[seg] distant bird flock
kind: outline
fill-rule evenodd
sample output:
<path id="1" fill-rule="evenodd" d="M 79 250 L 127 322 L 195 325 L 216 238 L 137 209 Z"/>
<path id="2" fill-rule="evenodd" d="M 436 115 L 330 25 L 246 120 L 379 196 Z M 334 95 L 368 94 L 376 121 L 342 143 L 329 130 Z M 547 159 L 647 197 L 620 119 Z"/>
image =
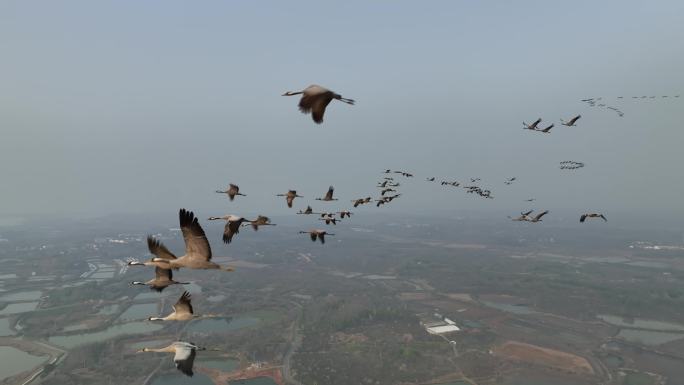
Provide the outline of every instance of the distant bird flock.
<path id="1" fill-rule="evenodd" d="M 155 291 L 160 292 L 172 285 L 190 284 L 173 279 L 173 272 L 184 269 L 209 269 L 225 271 L 235 271 L 231 266 L 221 266 L 213 262 L 210 243 L 197 218 L 191 210 L 179 209 L 179 222 L 185 245 L 184 255 L 178 257 L 156 238 L 147 236 L 148 251 L 154 256 L 145 262 L 131 261 L 128 265 L 154 267 L 154 278 L 145 282 L 133 281 L 132 285 L 144 285 Z M 321 86 L 312 85 L 300 91 L 283 93 L 283 97 L 301 95 L 298 105 L 300 112 L 311 115 L 314 122 L 321 125 L 327 107 L 333 99 L 353 106 L 356 102 Z M 378 197 L 361 197 L 350 200 L 354 208 L 374 202 L 376 207 L 386 206 L 403 195 L 396 189 L 402 185 L 392 175 L 408 178 L 414 177 L 413 173 L 402 170 L 384 169 L 381 180 L 377 182 Z M 261 227 L 276 226 L 267 216 L 259 215 L 252 220 L 232 213 L 220 216 L 211 216 L 208 220 L 223 220 L 225 224 L 221 239 L 226 244 L 232 243 L 242 227 L 252 227 L 255 232 Z M 189 342 L 177 341 L 164 348 L 144 348 L 139 352 L 153 352 L 174 353 L 174 362 L 178 370 L 188 376 L 193 376 L 193 363 L 197 351 L 209 350 Z M 190 293 L 185 290 L 173 307 L 173 311 L 165 316 L 149 316 L 149 321 L 188 321 L 201 317 L 212 317 L 212 315 L 196 315 L 192 306 Z M 459 188 L 467 193 L 488 199 L 494 199 L 492 191 L 479 185 L 482 179 L 474 177 L 464 181 L 443 179 L 439 181 L 440 186 Z M 328 226 L 335 226 L 341 220 L 349 221 L 354 213 L 348 210 L 332 211 L 316 211 L 308 204 L 304 210 L 300 209 L 296 214 L 317 216 L 317 220 Z M 550 211 L 545 210 L 535 214 L 533 210 L 529 210 L 509 219 L 516 222 L 540 223 Z M 311 241 L 325 244 L 326 238 L 336 235 L 323 229 L 300 230 L 298 234 L 308 234 Z M 553 123 L 540 127 L 543 119 L 539 118 L 531 123 L 523 122 L 523 129 L 548 134 L 554 127 Z M 230 183 L 225 190 L 216 190 L 216 193 L 226 194 L 231 203 L 237 197 L 247 197 L 236 184 Z M 293 188 L 275 196 L 285 198 L 287 207 L 292 208 L 296 198 L 305 198 Z M 581 100 L 592 107 L 606 107 L 623 116 L 622 110 L 601 103 L 603 98 L 590 98 Z M 331 184 L 323 196 L 315 197 L 315 201 L 326 202 L 340 201 L 334 195 L 335 189 Z M 560 168 L 571 170 L 585 167 L 584 163 L 575 161 L 560 161 Z M 598 218 L 608 221 L 602 213 L 589 212 L 581 215 L 579 220 L 582 224 L 588 219 Z M 576 127 L 582 116 L 578 114 L 567 120 L 560 119 L 561 126 Z M 510 177 L 502 182 L 509 187 L 517 181 L 518 177 Z M 437 182 L 437 177 L 426 177 L 426 182 Z M 645 95 L 631 99 L 647 99 Z M 533 202 L 536 198 L 529 198 L 524 202 Z"/>

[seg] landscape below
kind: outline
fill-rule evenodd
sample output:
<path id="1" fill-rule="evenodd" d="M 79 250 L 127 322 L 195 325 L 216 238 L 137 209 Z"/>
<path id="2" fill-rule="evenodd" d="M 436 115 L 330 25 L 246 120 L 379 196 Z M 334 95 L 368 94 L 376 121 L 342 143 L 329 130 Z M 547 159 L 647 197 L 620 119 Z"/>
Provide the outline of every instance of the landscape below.
<path id="1" fill-rule="evenodd" d="M 215 262 L 235 266 L 235 272 L 181 270 L 176 276 L 193 284 L 156 293 L 128 284 L 145 278 L 148 272 L 126 266 L 127 259 L 147 259 L 146 236 L 153 233 L 173 250 L 182 250 L 183 240 L 171 218 L 147 223 L 136 218 L 111 223 L 105 219 L 51 227 L 28 224 L 1 227 L 0 253 L 0 383 L 65 384 L 278 384 L 475 384 L 479 385 L 684 384 L 684 261 L 681 257 L 681 232 L 619 228 L 588 229 L 553 221 L 542 227 L 492 219 L 407 217 L 391 215 L 359 215 L 337 226 L 337 236 L 323 245 L 298 237 L 299 218 L 278 218 L 278 231 L 242 232 L 238 243 L 214 247 Z M 179 338 L 215 349 L 198 355 L 193 379 L 178 376 L 171 360 L 162 355 L 135 353 L 143 347 L 162 347 Z M 216 317 L 183 323 L 153 323 L 146 318 L 167 314 L 183 289 L 193 293 L 193 305 Z M 220 224 L 206 226 L 207 233 L 216 238 L 223 231 Z"/>

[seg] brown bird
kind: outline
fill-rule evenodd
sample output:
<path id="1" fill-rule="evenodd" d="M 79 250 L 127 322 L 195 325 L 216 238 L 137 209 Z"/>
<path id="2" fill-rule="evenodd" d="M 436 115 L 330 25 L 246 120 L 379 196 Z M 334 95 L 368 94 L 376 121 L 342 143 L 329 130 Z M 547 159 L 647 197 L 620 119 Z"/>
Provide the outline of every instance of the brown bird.
<path id="1" fill-rule="evenodd" d="M 532 130 L 536 130 L 537 127 L 540 122 L 541 124 L 542 119 L 540 118 L 539 117 L 536 121 L 531 124 L 528 124 L 523 121 L 523 122 L 524 129 Z"/>
<path id="2" fill-rule="evenodd" d="M 162 243 L 151 236 L 148 236 L 147 239 L 148 248 L 151 254 L 152 254 L 158 258 L 167 259 L 176 259 L 176 256 L 167 249 Z M 128 263 L 129 266 L 154 266 L 164 268 L 168 268 L 168 264 L 166 262 L 154 261 L 154 257 L 149 260 L 144 262 L 134 261 Z"/>
<path id="3" fill-rule="evenodd" d="M 243 224 L 243 226 L 250 226 L 256 231 L 258 230 L 259 226 L 275 226 L 276 224 L 271 223 L 270 218 L 267 217 L 262 215 L 260 215 L 254 220 L 252 220 L 247 223 Z"/>
<path id="4" fill-rule="evenodd" d="M 560 119 L 561 123 L 566 126 L 575 126 L 575 124 L 577 121 L 577 120 L 581 118 L 581 115 L 577 115 L 568 121 L 567 122 L 562 119 Z"/>
<path id="5" fill-rule="evenodd" d="M 324 218 L 319 218 L 319 220 L 325 221 L 326 225 L 330 225 L 331 223 L 334 225 L 336 225 L 339 219 L 332 217 L 322 217 Z"/>
<path id="6" fill-rule="evenodd" d="M 286 197 L 286 201 L 289 208 L 292 208 L 293 202 L 296 197 L 304 197 L 297 194 L 296 190 L 290 190 L 285 194 L 278 194 L 275 196 L 282 196 Z"/>
<path id="7" fill-rule="evenodd" d="M 334 187 L 333 186 L 329 186 L 329 188 L 326 194 L 323 198 L 315 198 L 316 200 L 325 201 L 335 201 L 339 199 L 333 198 Z"/>
<path id="8" fill-rule="evenodd" d="M 165 317 L 149 317 L 148 320 L 153 321 L 186 321 L 198 317 L 194 315 L 192 304 L 191 306 L 191 296 L 188 291 L 184 291 L 181 296 L 173 307 L 173 312 Z"/>
<path id="9" fill-rule="evenodd" d="M 386 188 L 381 191 L 381 194 L 383 197 L 386 193 L 391 192 L 396 192 L 397 190 L 390 188 Z"/>
<path id="10" fill-rule="evenodd" d="M 607 221 L 606 217 L 602 214 L 598 213 L 586 213 L 580 216 L 580 222 L 584 223 L 587 218 L 601 218 L 605 221 L 607 222 Z"/>
<path id="11" fill-rule="evenodd" d="M 328 233 L 327 231 L 319 229 L 312 229 L 314 230 L 305 231 L 301 231 L 298 233 L 303 234 L 309 234 L 312 241 L 315 242 L 318 238 L 322 244 L 325 244 L 325 236 L 333 236 L 336 234 Z"/>
<path id="12" fill-rule="evenodd" d="M 158 267 L 155 267 L 155 278 L 146 282 L 134 281 L 130 283 L 136 285 L 144 285 L 149 286 L 150 289 L 158 292 L 162 292 L 165 288 L 171 285 L 178 284 L 188 284 L 191 282 L 180 282 L 173 280 L 172 270 Z"/>
<path id="13" fill-rule="evenodd" d="M 230 183 L 228 189 L 224 191 L 217 190 L 216 192 L 219 193 L 224 193 L 228 195 L 230 201 L 234 200 L 235 196 L 239 195 L 240 196 L 246 196 L 245 194 L 239 193 L 239 188 L 237 185 Z"/>
<path id="14" fill-rule="evenodd" d="M 545 133 L 550 133 L 550 131 L 554 126 L 554 124 L 552 124 L 543 129 L 537 129 L 537 131 Z"/>
<path id="15" fill-rule="evenodd" d="M 350 218 L 353 213 L 347 210 L 343 210 L 345 211 L 339 211 L 338 213 L 340 216 L 340 218 L 345 218 L 345 215 L 348 218 Z"/>
<path id="16" fill-rule="evenodd" d="M 529 216 L 533 211 L 534 210 L 530 210 L 526 212 L 521 212 L 521 216 L 515 218 L 507 217 L 509 218 L 513 221 L 527 221 L 530 219 Z"/>
<path id="17" fill-rule="evenodd" d="M 361 198 L 354 200 L 350 201 L 353 202 L 353 207 L 357 207 L 360 205 L 368 203 L 373 199 L 371 197 L 367 197 L 365 198 Z"/>
<path id="18" fill-rule="evenodd" d="M 177 269 L 181 267 L 196 269 L 216 269 L 228 271 L 233 271 L 233 267 L 223 267 L 211 261 L 212 255 L 210 245 L 203 230 L 193 212 L 183 209 L 179 210 L 179 221 L 185 244 L 185 255 L 175 259 L 166 259 L 162 257 L 153 258 L 153 262 L 166 262 L 171 269 Z"/>
<path id="19" fill-rule="evenodd" d="M 549 212 L 550 211 L 546 210 L 538 214 L 533 218 L 532 219 L 528 219 L 529 222 L 533 222 L 534 223 L 542 221 L 541 218 Z"/>
<path id="20" fill-rule="evenodd" d="M 396 195 L 388 196 L 384 197 L 384 198 L 387 202 L 391 202 L 392 200 L 401 196 L 403 194 L 394 194 Z"/>
<path id="21" fill-rule="evenodd" d="M 193 367 L 196 351 L 208 350 L 203 347 L 199 347 L 192 343 L 181 341 L 177 341 L 164 348 L 144 348 L 137 352 L 151 352 L 174 353 L 174 363 L 177 369 L 187 376 L 192 377 L 193 375 Z"/>
<path id="22" fill-rule="evenodd" d="M 312 113 L 313 121 L 318 124 L 322 123 L 325 110 L 328 104 L 334 99 L 352 105 L 356 102 L 352 99 L 347 99 L 336 93 L 323 87 L 316 85 L 312 85 L 299 92 L 286 92 L 281 96 L 292 96 L 302 94 L 302 96 L 299 102 L 299 110 L 305 114 Z"/>
<path id="23" fill-rule="evenodd" d="M 298 214 L 302 214 L 307 215 L 314 214 L 313 210 L 311 206 L 307 206 L 306 210 L 300 210 L 296 213 Z"/>
<path id="24" fill-rule="evenodd" d="M 231 243 L 234 235 L 239 233 L 239 229 L 243 223 L 249 220 L 241 216 L 231 215 L 225 215 L 221 217 L 217 217 L 213 216 L 208 218 L 208 220 L 225 220 L 226 222 L 224 229 L 223 237 L 222 238 L 225 244 Z"/>

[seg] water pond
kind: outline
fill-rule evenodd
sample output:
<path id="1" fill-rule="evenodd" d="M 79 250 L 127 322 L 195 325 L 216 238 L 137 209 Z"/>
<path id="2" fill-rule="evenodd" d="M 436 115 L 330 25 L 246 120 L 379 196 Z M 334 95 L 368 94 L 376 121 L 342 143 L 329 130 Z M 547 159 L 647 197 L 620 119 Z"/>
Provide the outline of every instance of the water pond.
<path id="1" fill-rule="evenodd" d="M 617 336 L 631 342 L 642 343 L 648 345 L 658 345 L 669 342 L 684 338 L 684 334 L 642 330 L 626 329 L 622 329 Z"/>
<path id="2" fill-rule="evenodd" d="M 219 370 L 227 372 L 233 371 L 239 368 L 239 361 L 231 358 L 225 358 L 227 359 L 202 360 L 194 362 L 196 366 L 200 366 Z"/>
<path id="3" fill-rule="evenodd" d="M 214 385 L 214 383 L 208 376 L 195 372 L 193 377 L 188 377 L 180 373 L 176 374 L 172 374 L 164 375 L 157 377 L 152 381 L 151 385 Z"/>
<path id="4" fill-rule="evenodd" d="M 104 306 L 98 311 L 97 315 L 111 315 L 117 313 L 119 310 L 119 306 L 118 304 L 114 304 L 112 305 L 108 305 Z"/>
<path id="5" fill-rule="evenodd" d="M 136 301 L 140 301 L 154 299 L 156 300 L 165 297 L 169 296 L 170 292 L 165 292 L 159 293 L 155 291 L 148 291 L 150 292 L 146 292 L 136 295 L 134 299 Z"/>
<path id="6" fill-rule="evenodd" d="M 624 381 L 624 385 L 651 385 L 656 382 L 656 378 L 653 377 L 645 373 L 628 373 Z"/>
<path id="7" fill-rule="evenodd" d="M 147 303 L 145 304 L 136 304 L 132 305 L 121 314 L 118 319 L 121 320 L 135 320 L 146 319 L 151 316 L 159 316 L 158 304 L 154 303 Z"/>
<path id="8" fill-rule="evenodd" d="M 0 302 L 6 302 L 27 301 L 36 301 L 41 297 L 42 293 L 41 291 L 24 291 L 20 292 L 6 294 L 0 297 Z"/>
<path id="9" fill-rule="evenodd" d="M 167 346 L 173 341 L 162 339 L 155 340 L 148 340 L 132 343 L 128 345 L 131 350 L 139 350 L 146 347 L 151 348 L 158 348 Z"/>
<path id="10" fill-rule="evenodd" d="M 651 320 L 635 318 L 632 323 L 619 316 L 607 315 L 597 315 L 597 317 L 612 325 L 630 328 L 636 328 L 660 331 L 684 331 L 684 324 L 682 324 L 667 322 Z"/>
<path id="11" fill-rule="evenodd" d="M 8 336 L 16 334 L 11 330 L 10 325 L 9 319 L 7 318 L 0 318 L 0 336 Z"/>
<path id="12" fill-rule="evenodd" d="M 7 305 L 4 309 L 0 310 L 0 315 L 4 315 L 21 313 L 35 310 L 39 303 L 40 302 L 22 302 L 20 303 L 12 303 Z"/>
<path id="13" fill-rule="evenodd" d="M 32 369 L 42 363 L 47 359 L 47 356 L 44 357 L 34 356 L 13 347 L 5 346 L 0 346 L 0 382 L 4 379 Z"/>
<path id="14" fill-rule="evenodd" d="M 77 334 L 66 336 L 53 336 L 48 339 L 49 342 L 63 347 L 68 349 L 73 347 L 90 343 L 98 342 L 122 335 L 133 334 L 148 333 L 162 329 L 162 325 L 141 321 L 124 324 L 114 325 L 102 331 L 90 333 Z"/>

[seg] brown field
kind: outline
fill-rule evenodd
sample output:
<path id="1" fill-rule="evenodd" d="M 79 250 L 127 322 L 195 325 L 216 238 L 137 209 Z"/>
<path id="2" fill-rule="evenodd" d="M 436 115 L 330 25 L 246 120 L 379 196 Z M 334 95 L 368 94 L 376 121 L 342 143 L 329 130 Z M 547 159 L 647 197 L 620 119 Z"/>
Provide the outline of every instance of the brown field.
<path id="1" fill-rule="evenodd" d="M 580 374 L 594 374 L 594 370 L 588 361 L 584 358 L 573 354 L 515 341 L 508 341 L 502 345 L 495 348 L 493 354 L 510 360 L 526 362 Z"/>
<path id="2" fill-rule="evenodd" d="M 467 293 L 447 293 L 445 294 L 448 298 L 453 299 L 458 301 L 467 302 L 474 302 L 474 301 L 471 295 Z"/>
<path id="3" fill-rule="evenodd" d="M 399 299 L 406 301 L 419 301 L 426 300 L 431 297 L 431 293 L 419 292 L 403 292 L 399 294 L 398 295 Z"/>

